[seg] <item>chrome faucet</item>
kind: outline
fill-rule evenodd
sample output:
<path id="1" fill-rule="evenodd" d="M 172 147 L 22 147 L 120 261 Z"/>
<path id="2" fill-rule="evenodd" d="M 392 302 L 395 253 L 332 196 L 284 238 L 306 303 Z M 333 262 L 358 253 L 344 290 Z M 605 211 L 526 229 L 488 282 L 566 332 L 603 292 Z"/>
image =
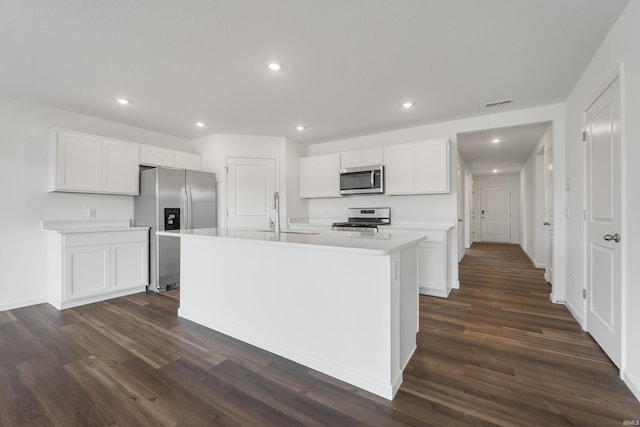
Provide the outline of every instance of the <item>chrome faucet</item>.
<path id="1" fill-rule="evenodd" d="M 279 195 L 278 191 L 275 191 L 273 195 L 273 205 L 272 207 L 275 211 L 275 231 L 276 235 L 281 233 L 280 214 L 280 210 Z"/>

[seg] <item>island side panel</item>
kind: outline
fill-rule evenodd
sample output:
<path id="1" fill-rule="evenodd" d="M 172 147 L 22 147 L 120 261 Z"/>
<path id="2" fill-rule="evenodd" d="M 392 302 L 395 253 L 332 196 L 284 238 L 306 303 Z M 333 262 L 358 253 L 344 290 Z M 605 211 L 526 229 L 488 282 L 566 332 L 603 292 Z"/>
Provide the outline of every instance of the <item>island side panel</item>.
<path id="1" fill-rule="evenodd" d="M 403 371 L 417 348 L 416 341 L 416 336 L 419 330 L 419 292 L 418 277 L 417 273 L 418 269 L 418 253 L 417 246 L 412 246 L 402 250 L 400 254 L 400 370 Z"/>
<path id="2" fill-rule="evenodd" d="M 287 358 L 387 398 L 391 399 L 399 384 L 393 381 L 401 375 L 398 359 L 398 345 L 392 350 L 392 341 L 400 342 L 396 329 L 392 331 L 392 323 L 391 279 L 390 255 L 368 255 L 272 245 L 260 245 L 226 240 L 183 237 L 182 242 L 180 316 Z M 395 364 L 391 361 L 392 351 L 396 351 Z"/>

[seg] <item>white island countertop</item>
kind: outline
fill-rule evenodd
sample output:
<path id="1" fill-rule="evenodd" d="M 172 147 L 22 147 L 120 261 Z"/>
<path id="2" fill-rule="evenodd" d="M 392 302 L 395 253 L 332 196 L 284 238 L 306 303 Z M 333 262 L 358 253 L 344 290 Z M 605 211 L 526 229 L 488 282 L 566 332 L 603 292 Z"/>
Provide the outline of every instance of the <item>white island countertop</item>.
<path id="1" fill-rule="evenodd" d="M 208 239 L 230 240 L 255 244 L 276 245 L 283 247 L 291 247 L 304 248 L 371 255 L 387 255 L 394 251 L 410 246 L 425 238 L 425 234 L 418 232 L 412 233 L 402 232 L 394 233 L 380 232 L 376 233 L 366 232 L 330 231 L 317 233 L 313 232 L 302 232 L 295 230 L 283 230 L 278 237 L 273 230 L 261 230 L 213 228 L 199 228 L 156 232 L 158 236 L 189 237 Z"/>

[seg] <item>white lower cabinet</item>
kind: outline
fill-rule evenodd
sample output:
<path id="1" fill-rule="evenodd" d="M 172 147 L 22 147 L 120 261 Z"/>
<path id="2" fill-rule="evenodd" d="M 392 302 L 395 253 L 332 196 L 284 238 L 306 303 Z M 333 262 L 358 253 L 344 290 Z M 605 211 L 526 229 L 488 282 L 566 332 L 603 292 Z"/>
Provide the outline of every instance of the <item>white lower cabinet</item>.
<path id="1" fill-rule="evenodd" d="M 385 229 L 395 233 L 402 232 L 425 233 L 426 237 L 418 245 L 418 279 L 419 293 L 421 294 L 447 298 L 452 287 L 448 276 L 447 249 L 447 231 L 439 230 L 409 229 L 405 228 L 385 227 Z"/>
<path id="2" fill-rule="evenodd" d="M 48 302 L 58 309 L 63 309 L 144 291 L 148 283 L 148 230 L 135 229 L 130 231 L 75 233 L 51 233 L 49 237 L 48 254 Z"/>

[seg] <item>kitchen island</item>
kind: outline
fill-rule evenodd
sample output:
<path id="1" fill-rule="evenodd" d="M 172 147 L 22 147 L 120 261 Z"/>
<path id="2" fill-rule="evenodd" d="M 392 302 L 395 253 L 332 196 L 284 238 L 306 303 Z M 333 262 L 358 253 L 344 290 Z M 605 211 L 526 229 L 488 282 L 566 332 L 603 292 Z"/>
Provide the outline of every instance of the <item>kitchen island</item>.
<path id="1" fill-rule="evenodd" d="M 402 382 L 402 372 L 416 349 L 418 323 L 417 243 L 425 237 L 421 234 L 348 232 L 296 233 L 231 229 L 196 229 L 156 232 L 159 235 L 181 238 L 181 288 L 179 316 L 284 357 L 391 400 Z"/>

